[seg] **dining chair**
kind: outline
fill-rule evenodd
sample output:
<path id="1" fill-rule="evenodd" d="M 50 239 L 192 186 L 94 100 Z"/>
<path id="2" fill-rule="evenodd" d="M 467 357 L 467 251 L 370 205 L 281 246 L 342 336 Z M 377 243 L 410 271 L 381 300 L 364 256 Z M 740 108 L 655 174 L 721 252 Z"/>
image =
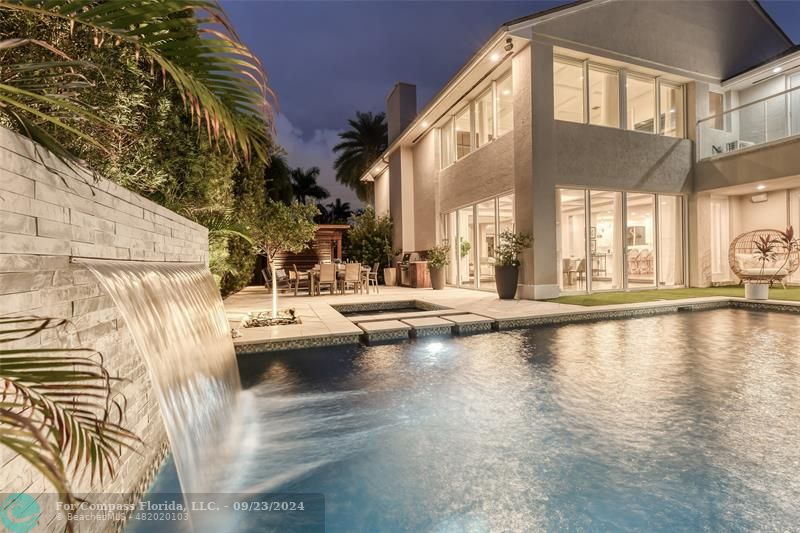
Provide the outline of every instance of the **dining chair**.
<path id="1" fill-rule="evenodd" d="M 302 288 L 306 290 L 311 294 L 311 286 L 310 279 L 308 273 L 304 272 L 299 272 L 297 268 L 296 264 L 292 264 L 292 273 L 294 280 L 294 286 L 295 296 L 297 296 L 299 288 Z"/>
<path id="2" fill-rule="evenodd" d="M 586 283 L 587 279 L 586 280 L 587 274 L 587 262 L 585 258 L 584 258 L 579 261 L 577 268 L 576 275 L 577 273 L 577 279 L 578 287 L 580 287 L 582 283 Z"/>
<path id="3" fill-rule="evenodd" d="M 379 262 L 375 262 L 373 265 L 371 270 L 367 272 L 367 292 L 369 292 L 369 288 L 371 285 L 375 287 L 376 294 L 379 294 L 378 271 L 380 266 Z"/>
<path id="4" fill-rule="evenodd" d="M 320 294 L 322 286 L 325 285 L 329 288 L 330 294 L 335 294 L 337 287 L 337 279 L 335 265 L 328 263 L 320 264 L 319 279 L 316 284 L 317 293 Z"/>
<path id="5" fill-rule="evenodd" d="M 356 288 L 362 292 L 363 292 L 363 279 L 361 275 L 361 263 L 347 263 L 345 265 L 344 278 L 341 287 L 341 293 L 344 294 L 345 290 L 351 285 L 355 294 Z"/>
<path id="6" fill-rule="evenodd" d="M 294 290 L 294 285 L 290 277 L 283 268 L 279 269 L 276 269 L 275 281 L 278 292 L 288 292 Z"/>

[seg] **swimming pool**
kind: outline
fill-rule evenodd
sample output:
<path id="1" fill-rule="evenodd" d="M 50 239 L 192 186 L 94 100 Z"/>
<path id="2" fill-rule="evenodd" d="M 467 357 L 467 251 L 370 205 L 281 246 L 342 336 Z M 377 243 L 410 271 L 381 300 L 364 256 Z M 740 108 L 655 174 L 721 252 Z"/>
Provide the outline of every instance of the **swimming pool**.
<path id="1" fill-rule="evenodd" d="M 253 416 L 236 485 L 264 492 L 309 492 L 325 494 L 326 531 L 533 531 L 543 530 L 694 531 L 794 530 L 800 521 L 800 365 L 797 334 L 800 319 L 796 315 L 723 309 L 709 311 L 491 333 L 468 337 L 412 341 L 394 345 L 325 348 L 249 357 L 239 362 L 243 383 L 252 399 Z"/>

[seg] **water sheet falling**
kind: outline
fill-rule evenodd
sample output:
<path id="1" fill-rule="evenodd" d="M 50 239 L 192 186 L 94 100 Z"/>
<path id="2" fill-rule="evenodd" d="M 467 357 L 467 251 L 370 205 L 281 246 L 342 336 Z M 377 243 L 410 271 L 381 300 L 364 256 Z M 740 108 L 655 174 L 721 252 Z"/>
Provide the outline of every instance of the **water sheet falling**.
<path id="1" fill-rule="evenodd" d="M 208 268 L 204 264 L 154 263 L 111 261 L 82 261 L 97 277 L 120 311 L 147 366 L 160 406 L 182 488 L 185 493 L 218 492 L 227 467 L 235 450 L 237 410 L 241 386 L 229 325 L 218 289 Z"/>

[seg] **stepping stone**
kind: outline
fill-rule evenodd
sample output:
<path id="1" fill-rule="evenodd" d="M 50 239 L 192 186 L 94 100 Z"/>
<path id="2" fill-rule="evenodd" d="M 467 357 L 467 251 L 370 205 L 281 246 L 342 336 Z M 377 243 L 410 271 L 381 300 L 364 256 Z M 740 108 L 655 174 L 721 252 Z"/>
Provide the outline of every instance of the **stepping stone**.
<path id="1" fill-rule="evenodd" d="M 409 318 L 401 320 L 413 328 L 412 333 L 415 337 L 421 337 L 443 335 L 452 335 L 453 322 L 437 317 L 421 317 L 419 318 Z"/>
<path id="2" fill-rule="evenodd" d="M 493 320 L 479 315 L 471 314 L 462 314 L 458 315 L 449 315 L 445 318 L 454 323 L 454 331 L 458 334 L 463 334 L 487 331 L 492 329 Z"/>
<path id="3" fill-rule="evenodd" d="M 412 327 L 398 320 L 385 320 L 381 321 L 377 321 L 358 323 L 358 327 L 364 331 L 364 336 L 367 343 L 382 341 L 399 340 L 408 339 L 411 328 Z"/>

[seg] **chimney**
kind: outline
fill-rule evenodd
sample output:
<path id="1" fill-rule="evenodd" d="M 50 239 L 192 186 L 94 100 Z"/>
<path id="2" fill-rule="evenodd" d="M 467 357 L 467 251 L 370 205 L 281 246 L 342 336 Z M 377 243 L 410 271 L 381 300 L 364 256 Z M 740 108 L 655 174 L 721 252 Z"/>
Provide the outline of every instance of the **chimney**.
<path id="1" fill-rule="evenodd" d="M 387 98 L 388 141 L 390 145 L 399 135 L 413 120 L 416 116 L 417 112 L 416 103 L 416 86 L 412 84 L 401 82 L 397 82 Z"/>

